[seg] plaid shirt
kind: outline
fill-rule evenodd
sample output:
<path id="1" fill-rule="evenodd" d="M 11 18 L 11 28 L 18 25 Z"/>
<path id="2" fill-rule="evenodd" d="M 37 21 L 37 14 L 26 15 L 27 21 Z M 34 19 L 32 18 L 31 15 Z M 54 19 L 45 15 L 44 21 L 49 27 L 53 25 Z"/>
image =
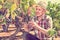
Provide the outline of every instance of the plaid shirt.
<path id="1" fill-rule="evenodd" d="M 52 18 L 50 16 L 46 15 L 46 17 L 45 15 L 41 21 L 38 21 L 38 25 L 43 28 L 46 29 L 52 28 Z M 35 30 L 37 37 L 41 40 L 48 40 L 48 37 L 44 34 L 41 32 L 39 31 L 41 30 Z"/>

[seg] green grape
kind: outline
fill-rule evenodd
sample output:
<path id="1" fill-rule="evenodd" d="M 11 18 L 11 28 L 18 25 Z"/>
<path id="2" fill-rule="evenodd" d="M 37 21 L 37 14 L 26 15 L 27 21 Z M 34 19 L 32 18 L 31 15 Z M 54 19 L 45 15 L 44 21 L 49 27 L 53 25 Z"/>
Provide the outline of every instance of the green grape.
<path id="1" fill-rule="evenodd" d="M 50 29 L 48 32 L 48 34 L 51 36 L 55 36 L 53 35 L 57 32 L 53 29 Z"/>

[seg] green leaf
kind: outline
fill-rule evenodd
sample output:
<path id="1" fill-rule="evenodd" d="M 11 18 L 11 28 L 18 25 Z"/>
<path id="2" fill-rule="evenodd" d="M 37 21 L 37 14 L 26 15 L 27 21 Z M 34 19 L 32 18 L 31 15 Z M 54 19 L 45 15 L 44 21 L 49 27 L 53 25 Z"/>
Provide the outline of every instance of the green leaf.
<path id="1" fill-rule="evenodd" d="M 11 14 L 11 18 L 14 19 L 16 19 L 14 18 L 18 15 L 14 12 Z"/>
<path id="2" fill-rule="evenodd" d="M 4 18 L 3 17 L 3 15 L 0 15 L 0 19 Z"/>
<path id="3" fill-rule="evenodd" d="M 16 11 L 17 6 L 15 2 L 14 5 L 13 3 L 10 9 L 12 13 L 15 9 Z"/>
<path id="4" fill-rule="evenodd" d="M 14 3 L 10 2 L 7 2 L 4 4 L 5 8 L 6 8 L 10 9 L 12 4 Z"/>
<path id="5" fill-rule="evenodd" d="M 0 2 L 4 3 L 4 0 L 0 0 Z"/>
<path id="6" fill-rule="evenodd" d="M 57 32 L 53 29 L 50 29 L 48 32 L 48 33 L 51 37 L 55 35 L 54 34 Z"/>
<path id="7" fill-rule="evenodd" d="M 36 9 L 32 8 L 31 13 L 31 17 L 35 16 L 35 10 Z"/>
<path id="8" fill-rule="evenodd" d="M 30 7 L 31 6 L 34 4 L 35 4 L 37 3 L 33 0 L 30 0 L 29 3 Z"/>
<path id="9" fill-rule="evenodd" d="M 0 5 L 0 10 L 2 7 L 2 5 Z"/>

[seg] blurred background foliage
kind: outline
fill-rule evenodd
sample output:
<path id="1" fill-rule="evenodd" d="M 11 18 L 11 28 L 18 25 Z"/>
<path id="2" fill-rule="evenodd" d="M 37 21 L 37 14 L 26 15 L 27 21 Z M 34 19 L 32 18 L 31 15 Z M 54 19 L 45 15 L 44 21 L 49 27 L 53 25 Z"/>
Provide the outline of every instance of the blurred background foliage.
<path id="1" fill-rule="evenodd" d="M 48 15 L 52 17 L 53 21 L 53 26 L 56 30 L 60 30 L 60 3 L 52 3 L 49 1 L 47 6 L 47 10 L 49 10 L 45 13 Z"/>

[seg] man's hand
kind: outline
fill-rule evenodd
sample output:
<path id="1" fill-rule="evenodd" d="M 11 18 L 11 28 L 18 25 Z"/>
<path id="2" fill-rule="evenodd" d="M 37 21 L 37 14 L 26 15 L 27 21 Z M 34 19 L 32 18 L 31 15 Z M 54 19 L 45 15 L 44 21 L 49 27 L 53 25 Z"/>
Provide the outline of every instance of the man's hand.
<path id="1" fill-rule="evenodd" d="M 39 26 L 36 22 L 32 21 L 28 22 L 31 24 L 29 25 L 33 25 L 31 26 L 38 30 L 40 30 L 40 32 L 42 32 L 44 34 L 48 35 L 48 30 L 45 29 Z"/>

